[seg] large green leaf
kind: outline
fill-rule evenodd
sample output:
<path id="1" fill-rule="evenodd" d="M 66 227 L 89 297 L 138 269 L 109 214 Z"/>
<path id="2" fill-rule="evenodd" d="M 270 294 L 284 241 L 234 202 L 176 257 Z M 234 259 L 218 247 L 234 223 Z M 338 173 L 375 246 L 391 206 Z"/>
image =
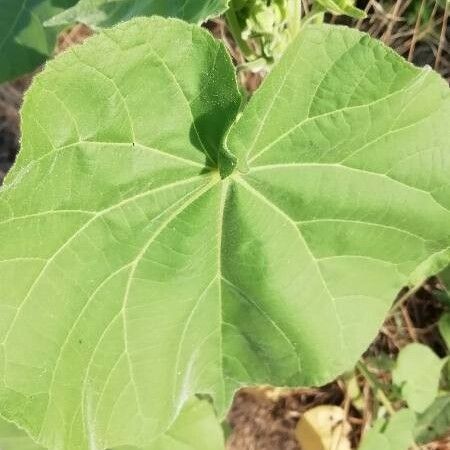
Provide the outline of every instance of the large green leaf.
<path id="1" fill-rule="evenodd" d="M 44 27 L 43 22 L 70 6 L 75 4 L 77 0 L 0 0 L 0 83 L 17 77 L 33 70 L 41 64 L 53 53 L 55 45 L 58 29 Z"/>
<path id="2" fill-rule="evenodd" d="M 37 450 L 41 449 L 25 432 L 19 429 L 14 425 L 0 418 L 0 450 Z"/>
<path id="3" fill-rule="evenodd" d="M 79 3 L 66 11 L 59 14 L 47 22 L 47 25 L 62 25 L 71 24 L 75 22 L 80 22 L 95 28 L 100 27 L 107 27 L 130 19 L 134 17 L 158 15 L 166 17 L 176 17 L 189 22 L 199 23 L 203 22 L 209 18 L 217 16 L 227 9 L 228 0 L 208 0 L 204 1 L 192 0 L 80 0 Z"/>
<path id="4" fill-rule="evenodd" d="M 205 31 L 178 20 L 137 19 L 95 37 L 51 62 L 29 91 L 24 105 L 22 151 L 0 195 L 0 285 L 4 286 L 0 318 L 0 410 L 50 448 L 77 449 L 117 447 L 126 444 L 143 448 L 169 428 L 193 393 L 210 394 L 221 417 L 237 386 L 266 382 L 281 385 L 322 384 L 352 366 L 374 336 L 398 289 L 410 280 L 416 282 L 449 263 L 450 230 L 448 88 L 435 72 L 414 68 L 378 42 L 347 28 L 323 26 L 304 28 L 234 125 L 241 101 L 232 66 L 224 48 Z"/>

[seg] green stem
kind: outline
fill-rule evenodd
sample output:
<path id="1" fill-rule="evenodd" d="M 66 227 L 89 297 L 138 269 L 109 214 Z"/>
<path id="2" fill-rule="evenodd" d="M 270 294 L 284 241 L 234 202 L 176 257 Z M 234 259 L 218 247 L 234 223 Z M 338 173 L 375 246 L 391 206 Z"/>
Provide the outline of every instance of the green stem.
<path id="1" fill-rule="evenodd" d="M 290 0 L 293 2 L 292 6 L 292 10 L 289 16 L 288 30 L 291 38 L 291 40 L 297 35 L 300 29 L 301 19 L 301 4 L 300 0 Z"/>
<path id="2" fill-rule="evenodd" d="M 396 412 L 392 404 L 388 398 L 380 384 L 376 379 L 370 372 L 363 362 L 359 361 L 356 366 L 357 368 L 367 381 L 375 393 L 378 399 L 383 405 L 386 409 L 391 416 Z"/>
<path id="3" fill-rule="evenodd" d="M 248 59 L 253 59 L 254 53 L 245 40 L 242 39 L 241 32 L 241 28 L 238 21 L 233 5 L 231 2 L 230 8 L 226 11 L 225 15 L 228 27 L 236 43 L 239 47 L 244 56 Z"/>
<path id="4" fill-rule="evenodd" d="M 311 10 L 307 18 L 306 17 L 307 22 L 310 22 L 314 24 L 323 24 L 324 20 L 324 17 L 325 13 L 323 8 L 319 6 L 317 2 L 314 2 L 312 6 Z"/>

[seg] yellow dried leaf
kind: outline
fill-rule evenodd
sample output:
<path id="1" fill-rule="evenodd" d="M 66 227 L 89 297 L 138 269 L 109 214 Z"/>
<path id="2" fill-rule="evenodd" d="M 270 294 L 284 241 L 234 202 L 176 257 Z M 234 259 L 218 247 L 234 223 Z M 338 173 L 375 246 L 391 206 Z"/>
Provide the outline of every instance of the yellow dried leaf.
<path id="1" fill-rule="evenodd" d="M 296 437 L 301 446 L 302 450 L 351 450 L 351 446 L 348 437 L 351 428 L 345 417 L 345 412 L 342 408 L 331 405 L 322 405 L 309 410 L 303 415 L 298 424 L 296 430 Z"/>

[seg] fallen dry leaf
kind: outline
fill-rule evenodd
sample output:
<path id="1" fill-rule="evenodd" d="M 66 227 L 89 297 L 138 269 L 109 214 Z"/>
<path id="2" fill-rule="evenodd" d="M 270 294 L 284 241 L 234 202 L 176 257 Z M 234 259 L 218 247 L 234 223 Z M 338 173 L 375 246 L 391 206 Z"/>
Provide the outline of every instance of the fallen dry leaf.
<path id="1" fill-rule="evenodd" d="M 346 419 L 345 411 L 341 407 L 330 405 L 322 405 L 309 410 L 303 415 L 298 424 L 296 430 L 296 436 L 300 444 L 302 450 L 351 450 L 351 445 L 348 436 L 351 428 Z"/>

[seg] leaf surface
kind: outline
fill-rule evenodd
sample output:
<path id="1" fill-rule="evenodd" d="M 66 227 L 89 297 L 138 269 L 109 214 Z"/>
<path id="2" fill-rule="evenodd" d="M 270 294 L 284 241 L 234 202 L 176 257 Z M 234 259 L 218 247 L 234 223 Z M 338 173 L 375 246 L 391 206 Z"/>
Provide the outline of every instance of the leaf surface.
<path id="1" fill-rule="evenodd" d="M 440 359 L 436 355 L 430 348 L 422 344 L 414 343 L 408 345 L 401 350 L 398 357 L 396 366 L 392 373 L 393 381 L 401 390 L 401 395 L 408 404 L 411 409 L 417 412 L 422 413 L 432 404 L 438 393 L 439 383 L 442 369 L 447 359 Z"/>
<path id="2" fill-rule="evenodd" d="M 43 447 L 38 446 L 25 432 L 19 429 L 13 424 L 6 421 L 0 418 L 0 450 L 39 450 Z"/>
<path id="3" fill-rule="evenodd" d="M 450 395 L 447 391 L 445 394 L 437 398 L 429 408 L 423 413 L 418 416 L 417 425 L 415 428 L 415 435 L 417 443 L 421 444 L 425 444 L 445 436 L 450 431 Z"/>
<path id="4" fill-rule="evenodd" d="M 241 101 L 231 61 L 224 48 L 204 30 L 173 19 L 137 19 L 107 31 L 55 59 L 35 81 L 24 103 L 22 151 L 0 194 L 0 285 L 10 287 L 0 301 L 0 403 L 2 412 L 50 448 L 81 450 L 127 445 L 144 448 L 168 430 L 194 393 L 210 395 L 222 417 L 236 388 L 246 384 L 307 385 L 325 383 L 353 365 L 375 335 L 398 289 L 409 281 L 418 281 L 447 264 L 450 232 L 448 89 L 437 74 L 412 67 L 378 42 L 347 28 L 321 26 L 304 29 L 235 123 Z"/>
<path id="5" fill-rule="evenodd" d="M 176 420 L 167 432 L 144 450 L 222 450 L 225 448 L 223 432 L 212 407 L 207 401 L 193 398 L 186 403 Z M 120 447 L 112 450 L 142 450 L 135 447 Z"/>
<path id="6" fill-rule="evenodd" d="M 358 450 L 408 450 L 414 441 L 413 432 L 416 421 L 415 414 L 410 410 L 404 409 L 399 411 L 387 420 L 381 418 L 375 422 L 373 426 L 363 437 Z"/>
<path id="7" fill-rule="evenodd" d="M 0 83 L 7 81 L 34 70 L 48 58 L 54 51 L 58 29 L 44 27 L 43 22 L 70 6 L 76 3 L 76 0 L 0 0 Z"/>
<path id="8" fill-rule="evenodd" d="M 165 17 L 174 17 L 182 19 L 188 22 L 201 23 L 212 17 L 216 17 L 226 10 L 228 5 L 228 0 L 208 0 L 204 1 L 190 0 L 80 0 L 75 6 L 57 15 L 48 21 L 46 25 L 66 25 L 80 22 L 85 24 L 94 28 L 109 27 L 123 21 L 136 17 L 157 15 Z"/>

